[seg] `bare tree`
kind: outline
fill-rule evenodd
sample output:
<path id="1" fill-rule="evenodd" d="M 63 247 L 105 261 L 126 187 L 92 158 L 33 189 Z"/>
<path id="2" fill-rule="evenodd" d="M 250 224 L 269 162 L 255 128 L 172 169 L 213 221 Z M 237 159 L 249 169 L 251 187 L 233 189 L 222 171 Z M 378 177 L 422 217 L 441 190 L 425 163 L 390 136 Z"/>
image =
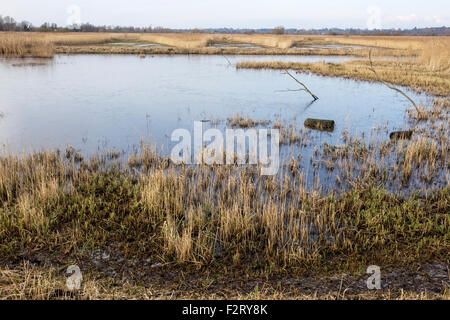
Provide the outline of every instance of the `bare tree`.
<path id="1" fill-rule="evenodd" d="M 281 35 L 285 34 L 285 28 L 282 26 L 277 26 L 279 27 L 275 27 L 272 31 L 272 33 L 277 35 Z"/>

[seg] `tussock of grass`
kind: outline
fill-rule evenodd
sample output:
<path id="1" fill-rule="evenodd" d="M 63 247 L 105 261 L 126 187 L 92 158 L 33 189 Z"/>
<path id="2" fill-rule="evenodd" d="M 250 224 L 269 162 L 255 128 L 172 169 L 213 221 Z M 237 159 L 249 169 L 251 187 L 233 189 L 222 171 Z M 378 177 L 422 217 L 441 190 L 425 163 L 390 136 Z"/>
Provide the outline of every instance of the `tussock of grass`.
<path id="1" fill-rule="evenodd" d="M 283 35 L 253 35 L 231 34 L 224 35 L 212 34 L 192 34 L 188 33 L 166 34 L 87 33 L 13 33 L 14 37 L 18 39 L 26 38 L 35 39 L 51 43 L 58 53 L 96 53 L 160 54 L 174 53 L 181 54 L 273 54 L 308 55 L 349 55 L 366 57 L 369 49 L 331 49 L 297 50 L 292 48 L 299 44 L 305 45 L 316 44 L 353 44 L 377 48 L 372 50 L 374 56 L 415 57 L 420 56 L 420 60 L 435 69 L 448 65 L 448 39 L 441 37 L 335 37 L 317 36 Z M 157 43 L 169 48 L 151 48 L 113 47 L 103 45 L 114 42 Z M 213 48 L 208 46 L 215 43 L 244 44 L 251 44 L 263 48 Z M 8 37 L 10 33 L 0 33 L 0 39 Z"/>
<path id="2" fill-rule="evenodd" d="M 227 121 L 228 124 L 233 127 L 248 128 L 260 126 L 265 125 L 266 125 L 270 122 L 267 120 L 255 120 L 249 117 L 244 117 L 239 114 L 239 113 L 232 117 L 228 118 Z"/>

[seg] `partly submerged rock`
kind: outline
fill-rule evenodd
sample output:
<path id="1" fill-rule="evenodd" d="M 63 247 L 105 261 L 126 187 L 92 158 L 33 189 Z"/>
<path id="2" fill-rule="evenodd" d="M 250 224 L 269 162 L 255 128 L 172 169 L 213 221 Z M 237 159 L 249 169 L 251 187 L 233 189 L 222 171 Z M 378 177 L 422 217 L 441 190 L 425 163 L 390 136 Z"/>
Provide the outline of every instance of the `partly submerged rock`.
<path id="1" fill-rule="evenodd" d="M 413 131 L 414 130 L 408 130 L 406 131 L 395 131 L 390 133 L 390 139 L 393 140 L 407 140 L 411 139 Z"/>
<path id="2" fill-rule="evenodd" d="M 334 120 L 330 120 L 316 119 L 309 118 L 305 120 L 304 125 L 307 128 L 324 131 L 334 131 L 335 122 Z"/>

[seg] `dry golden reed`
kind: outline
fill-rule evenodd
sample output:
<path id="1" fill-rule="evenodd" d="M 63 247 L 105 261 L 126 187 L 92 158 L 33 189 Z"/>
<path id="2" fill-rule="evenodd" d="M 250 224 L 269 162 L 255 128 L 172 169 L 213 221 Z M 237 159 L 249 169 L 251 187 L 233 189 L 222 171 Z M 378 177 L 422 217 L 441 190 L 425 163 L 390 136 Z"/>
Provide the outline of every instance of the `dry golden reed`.
<path id="1" fill-rule="evenodd" d="M 26 57 L 28 56 L 44 58 L 49 58 L 53 56 L 54 50 L 53 45 L 50 41 L 33 36 L 29 36 L 20 34 L 10 33 L 0 33 L 0 56 L 17 57 Z"/>

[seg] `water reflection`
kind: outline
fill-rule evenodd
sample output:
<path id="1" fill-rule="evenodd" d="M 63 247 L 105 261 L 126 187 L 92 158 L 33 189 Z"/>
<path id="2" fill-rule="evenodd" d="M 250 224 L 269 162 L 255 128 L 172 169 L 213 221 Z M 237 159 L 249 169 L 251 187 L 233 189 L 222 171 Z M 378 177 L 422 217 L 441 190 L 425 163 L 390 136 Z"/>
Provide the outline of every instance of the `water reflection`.
<path id="1" fill-rule="evenodd" d="M 405 127 L 404 112 L 409 103 L 402 97 L 381 85 L 305 74 L 299 76 L 320 99 L 312 105 L 310 96 L 301 92 L 275 92 L 284 89 L 296 87 L 296 82 L 277 71 L 236 70 L 221 56 L 155 56 L 144 59 L 133 56 L 112 56 L 78 55 L 74 56 L 58 56 L 45 66 L 26 67 L 13 67 L 14 61 L 1 60 L 0 70 L 4 76 L 0 78 L 0 109 L 4 115 L 0 128 L 0 142 L 11 150 L 19 151 L 32 147 L 36 149 L 60 147 L 70 144 L 89 153 L 105 147 L 126 150 L 140 142 L 142 138 L 149 139 L 159 145 L 171 145 L 168 137 L 173 130 L 180 127 L 191 129 L 193 121 L 205 119 L 214 120 L 224 120 L 238 114 L 256 119 L 294 123 L 301 129 L 306 118 L 332 119 L 336 121 L 336 128 L 333 134 L 317 133 L 318 140 L 334 143 L 346 129 L 358 135 L 371 129 L 381 124 L 389 129 L 401 129 Z M 244 60 L 320 61 L 323 57 L 287 56 L 229 56 L 231 63 Z M 410 93 L 419 103 L 427 97 Z"/>

